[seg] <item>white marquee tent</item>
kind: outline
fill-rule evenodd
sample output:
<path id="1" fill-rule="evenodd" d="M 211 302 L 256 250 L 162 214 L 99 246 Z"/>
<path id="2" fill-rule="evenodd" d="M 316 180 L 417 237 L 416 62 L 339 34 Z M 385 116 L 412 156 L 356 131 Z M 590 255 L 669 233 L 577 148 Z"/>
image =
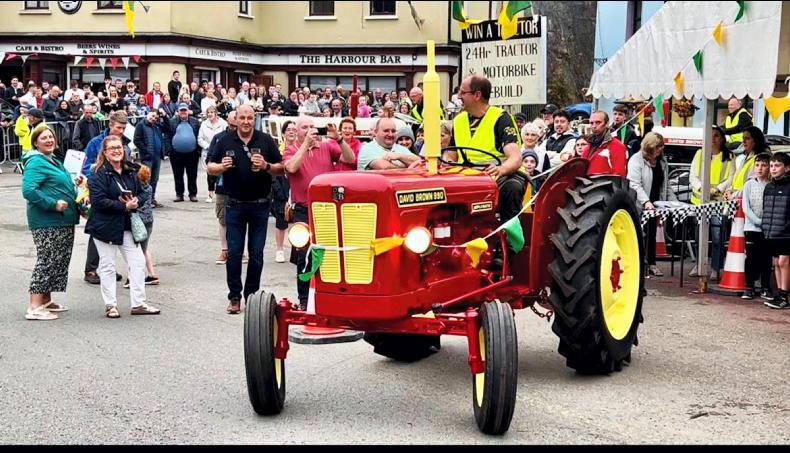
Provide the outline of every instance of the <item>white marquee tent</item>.
<path id="1" fill-rule="evenodd" d="M 782 96 L 788 92 L 784 80 L 790 73 L 790 1 L 745 1 L 743 18 L 734 22 L 741 6 L 735 1 L 702 2 L 688 1 L 670 1 L 627 41 L 624 46 L 593 75 L 588 92 L 596 98 L 640 97 L 646 99 L 660 95 L 690 98 L 694 96 L 707 99 L 703 146 L 703 164 L 701 173 L 703 203 L 708 201 L 711 128 L 713 121 L 713 102 L 719 98 L 742 97 L 747 95 L 754 99 Z M 707 247 L 699 247 L 699 262 L 703 267 L 701 275 L 706 275 Z M 700 223 L 700 244 L 707 244 L 708 232 L 707 220 Z M 702 50 L 702 70 L 700 75 L 696 69 L 692 57 Z M 714 31 L 721 22 L 723 33 L 721 45 L 714 39 Z M 673 82 L 680 71 L 683 79 L 682 87 Z"/>

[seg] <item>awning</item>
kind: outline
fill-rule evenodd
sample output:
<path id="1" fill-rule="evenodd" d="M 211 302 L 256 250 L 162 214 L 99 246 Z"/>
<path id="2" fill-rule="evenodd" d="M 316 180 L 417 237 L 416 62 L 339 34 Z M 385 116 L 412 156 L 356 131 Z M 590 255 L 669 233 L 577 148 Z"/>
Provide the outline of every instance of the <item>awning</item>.
<path id="1" fill-rule="evenodd" d="M 749 96 L 753 99 L 770 96 L 774 91 L 778 69 L 783 2 L 779 1 L 747 1 L 744 17 L 734 24 L 739 8 L 738 2 L 732 1 L 706 2 L 672 1 L 667 3 L 601 68 L 592 77 L 589 93 L 596 98 L 620 98 L 628 96 L 648 98 L 659 94 L 712 99 Z M 723 20 L 724 36 L 723 46 L 718 46 L 711 33 Z M 703 55 L 702 76 L 695 69 L 692 57 L 701 49 Z M 673 81 L 679 70 L 683 73 L 684 88 L 682 93 L 677 92 Z"/>

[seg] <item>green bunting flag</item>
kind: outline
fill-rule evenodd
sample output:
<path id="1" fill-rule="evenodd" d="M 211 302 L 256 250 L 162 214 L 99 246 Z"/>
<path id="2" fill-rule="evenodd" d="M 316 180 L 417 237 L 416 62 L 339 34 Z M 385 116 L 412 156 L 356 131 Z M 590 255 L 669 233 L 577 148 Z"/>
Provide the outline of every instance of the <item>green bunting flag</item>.
<path id="1" fill-rule="evenodd" d="M 504 224 L 504 229 L 508 243 L 516 253 L 520 252 L 524 246 L 525 242 L 523 230 L 520 221 L 519 216 L 516 216 Z"/>
<path id="2" fill-rule="evenodd" d="M 508 1 L 501 11 L 498 20 L 501 27 L 501 34 L 503 39 L 506 40 L 517 34 L 518 18 L 515 16 L 520 12 L 531 7 L 531 1 Z"/>
<path id="3" fill-rule="evenodd" d="M 622 125 L 619 131 L 619 138 L 621 142 L 625 143 L 625 138 L 627 130 L 626 129 L 625 125 Z"/>
<path id="4" fill-rule="evenodd" d="M 663 103 L 663 96 L 664 95 L 660 94 L 654 98 L 653 103 L 654 108 L 660 122 L 664 117 L 662 105 Z"/>
<path id="5" fill-rule="evenodd" d="M 700 75 L 702 74 L 702 70 L 703 56 L 702 50 L 700 50 L 694 55 L 693 59 L 695 67 L 697 71 Z"/>
<path id="6" fill-rule="evenodd" d="M 745 12 L 746 2 L 742 0 L 737 1 L 737 2 L 739 6 L 739 10 L 734 22 L 736 22 L 736 23 L 743 17 Z"/>
<path id="7" fill-rule="evenodd" d="M 298 280 L 305 282 L 309 281 L 318 270 L 322 263 L 325 254 L 325 250 L 320 248 L 311 248 L 311 269 L 307 272 L 298 275 Z"/>
<path id="8" fill-rule="evenodd" d="M 467 29 L 471 25 L 477 24 L 481 22 L 480 20 L 474 20 L 467 17 L 463 7 L 463 1 L 452 1 L 452 11 L 453 19 L 459 22 L 459 27 L 463 30 Z"/>

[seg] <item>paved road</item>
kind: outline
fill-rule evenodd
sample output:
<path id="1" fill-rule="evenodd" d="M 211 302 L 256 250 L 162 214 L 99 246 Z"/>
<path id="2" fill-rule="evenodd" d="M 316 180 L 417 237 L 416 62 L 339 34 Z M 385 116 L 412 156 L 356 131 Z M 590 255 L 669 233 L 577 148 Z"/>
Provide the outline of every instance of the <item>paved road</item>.
<path id="1" fill-rule="evenodd" d="M 82 282 L 86 237 L 78 226 L 68 293 L 57 298 L 72 308 L 55 322 L 28 322 L 23 317 L 35 249 L 26 227 L 19 175 L 0 174 L 1 212 L 0 333 L 0 443 L 105 444 L 256 444 L 461 443 L 465 444 L 734 443 L 788 443 L 790 418 L 788 341 L 790 337 L 790 312 L 769 311 L 761 303 L 683 293 L 669 279 L 651 280 L 644 310 L 645 318 L 631 368 L 607 377 L 580 377 L 564 365 L 549 325 L 525 310 L 517 313 L 520 352 L 518 402 L 510 431 L 503 437 L 489 437 L 477 431 L 472 412 L 471 381 L 467 366 L 465 339 L 445 338 L 441 352 L 419 363 L 404 365 L 376 356 L 365 342 L 317 347 L 292 344 L 288 360 L 286 409 L 279 417 L 256 417 L 248 401 L 245 381 L 242 336 L 243 316 L 226 315 L 224 268 L 213 263 L 218 250 L 212 206 L 203 202 L 173 204 L 166 195 L 172 192 L 172 177 L 166 165 L 160 187 L 165 208 L 157 210 L 152 244 L 162 285 L 148 288 L 149 298 L 163 310 L 159 317 L 129 317 L 128 290 L 118 288 L 122 319 L 104 319 L 98 287 Z M 279 296 L 294 295 L 294 270 L 291 265 L 274 263 L 272 247 L 267 244 L 264 286 Z"/>

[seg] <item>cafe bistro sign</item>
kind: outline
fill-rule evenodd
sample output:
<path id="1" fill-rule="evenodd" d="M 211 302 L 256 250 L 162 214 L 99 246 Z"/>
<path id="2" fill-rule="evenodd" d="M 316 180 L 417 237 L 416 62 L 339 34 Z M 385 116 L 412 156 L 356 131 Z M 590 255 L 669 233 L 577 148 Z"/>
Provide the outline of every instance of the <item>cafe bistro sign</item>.
<path id="1" fill-rule="evenodd" d="M 47 43 L 35 44 L 18 44 L 14 45 L 9 48 L 0 49 L 0 51 L 19 53 L 40 53 L 78 56 L 78 55 L 101 56 L 117 56 L 144 55 L 146 46 L 141 44 L 127 44 L 95 42 L 84 42 L 80 43 L 56 44 Z"/>

